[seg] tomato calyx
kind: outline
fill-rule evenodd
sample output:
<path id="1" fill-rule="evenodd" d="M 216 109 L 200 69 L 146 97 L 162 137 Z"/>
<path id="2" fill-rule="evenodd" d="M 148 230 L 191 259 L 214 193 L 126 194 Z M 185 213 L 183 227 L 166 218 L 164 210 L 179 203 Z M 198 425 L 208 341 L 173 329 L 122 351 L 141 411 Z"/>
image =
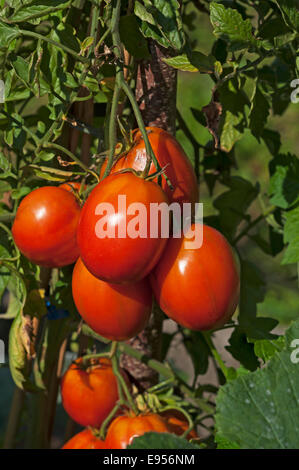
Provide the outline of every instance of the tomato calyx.
<path id="1" fill-rule="evenodd" d="M 104 368 L 102 367 L 107 367 L 109 364 L 107 356 L 98 357 L 84 357 L 84 356 L 72 362 L 76 369 L 84 371 L 88 373 L 95 369 Z M 105 363 L 102 362 L 103 359 L 105 359 Z"/>

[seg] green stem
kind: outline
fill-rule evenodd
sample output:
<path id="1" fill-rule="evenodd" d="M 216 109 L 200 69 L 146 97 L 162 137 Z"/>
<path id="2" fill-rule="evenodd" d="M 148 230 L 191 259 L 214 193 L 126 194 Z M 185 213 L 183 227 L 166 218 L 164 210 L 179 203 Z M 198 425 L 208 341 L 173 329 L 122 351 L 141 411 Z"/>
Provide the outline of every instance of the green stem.
<path id="1" fill-rule="evenodd" d="M 137 123 L 143 137 L 145 143 L 146 151 L 149 157 L 149 161 L 145 170 L 149 171 L 151 160 L 153 160 L 157 170 L 162 170 L 157 160 L 150 143 L 148 137 L 140 110 L 133 93 L 131 89 L 124 78 L 123 67 L 123 51 L 119 33 L 119 23 L 121 4 L 121 0 L 114 0 L 112 11 L 111 25 L 110 27 L 112 35 L 113 45 L 115 48 L 115 55 L 118 61 L 116 73 L 116 80 L 112 105 L 110 121 L 109 136 L 109 156 L 107 166 L 105 170 L 104 177 L 108 175 L 111 169 L 115 147 L 115 143 L 116 137 L 115 132 L 118 97 L 120 92 L 119 88 L 122 88 L 129 100 L 133 109 Z"/>
<path id="2" fill-rule="evenodd" d="M 169 410 L 176 410 L 178 411 L 184 415 L 188 423 L 188 428 L 184 432 L 182 435 L 183 438 L 187 437 L 189 433 L 190 432 L 191 432 L 194 427 L 194 423 L 192 419 L 188 413 L 182 408 L 178 406 L 173 406 L 169 405 L 161 409 L 160 412 L 163 412 Z"/>
<path id="3" fill-rule="evenodd" d="M 105 438 L 105 432 L 107 427 L 110 422 L 114 417 L 118 411 L 120 409 L 121 405 L 120 403 L 117 403 L 107 417 L 103 422 L 100 429 L 100 437 L 103 441 Z"/>
<path id="4" fill-rule="evenodd" d="M 123 90 L 127 96 L 131 104 L 133 111 L 135 115 L 138 126 L 140 130 L 145 143 L 146 151 L 147 153 L 153 161 L 158 172 L 162 169 L 158 162 L 150 143 L 145 126 L 143 120 L 139 107 L 137 103 L 134 95 L 131 89 L 125 80 L 123 76 L 121 78 L 121 85 Z"/>
<path id="5" fill-rule="evenodd" d="M 2 109 L 1 108 L 1 113 L 8 117 L 10 120 L 14 122 L 21 128 L 29 135 L 32 137 L 35 143 L 36 144 L 37 144 L 39 139 L 38 138 L 33 132 L 22 123 Z"/>
<path id="6" fill-rule="evenodd" d="M 113 372 L 117 379 L 119 391 L 121 396 L 120 397 L 120 403 L 124 403 L 126 401 L 128 402 L 129 406 L 133 411 L 136 414 L 138 414 L 138 411 L 130 392 L 125 380 L 120 371 L 118 361 L 117 355 L 115 354 L 112 358 L 112 366 Z M 124 392 L 126 399 L 125 401 L 123 397 L 122 391 Z"/>
<path id="7" fill-rule="evenodd" d="M 211 338 L 212 333 L 210 331 L 208 332 L 202 332 L 206 342 L 209 347 L 212 354 L 215 360 L 216 361 L 225 377 L 227 378 L 229 374 L 229 371 L 227 367 L 223 361 L 220 355 L 215 347 Z"/>
<path id="8" fill-rule="evenodd" d="M 13 449 L 14 447 L 15 439 L 19 425 L 21 412 L 23 407 L 25 396 L 25 392 L 17 387 L 16 386 L 14 392 L 7 426 L 3 445 L 3 449 Z"/>
<path id="9" fill-rule="evenodd" d="M 4 214 L 0 215 L 0 222 L 10 222 L 14 220 L 16 214 L 14 213 L 6 213 L 8 214 Z"/>
<path id="10" fill-rule="evenodd" d="M 109 174 L 113 164 L 113 161 L 117 138 L 116 127 L 117 118 L 116 120 L 117 113 L 118 103 L 120 92 L 120 88 L 116 82 L 115 85 L 112 102 L 111 109 L 109 124 L 109 151 L 107 165 L 104 172 L 103 179 Z"/>
<path id="11" fill-rule="evenodd" d="M 122 61 L 122 48 L 120 39 L 118 26 L 119 24 L 121 5 L 121 0 L 113 0 L 112 4 L 112 8 L 111 23 L 110 28 L 112 36 L 112 41 L 115 48 L 115 55 L 118 62 L 116 66 L 116 78 L 111 107 L 111 110 L 109 124 L 109 151 L 107 165 L 104 174 L 103 179 L 109 174 L 112 167 L 114 154 L 116 145 L 117 135 L 116 129 L 118 104 L 120 93 L 121 87 L 120 83 L 120 79 L 123 74 L 121 65 Z"/>
<path id="12" fill-rule="evenodd" d="M 244 66 L 240 68 L 235 68 L 234 71 L 227 75 L 222 79 L 217 82 L 216 87 L 217 88 L 218 88 L 224 84 L 224 83 L 233 78 L 238 74 L 242 73 L 246 71 L 252 67 L 254 68 L 262 62 L 271 52 L 268 53 L 260 57 L 254 61 L 249 63 Z"/>
<path id="13" fill-rule="evenodd" d="M 92 174 L 99 182 L 99 178 L 97 174 L 93 171 L 88 168 L 82 161 L 66 148 L 59 145 L 55 143 L 49 142 L 47 142 L 43 144 L 44 149 L 45 148 L 53 148 L 58 150 L 66 154 L 67 155 L 74 161 L 86 172 Z"/>
<path id="14" fill-rule="evenodd" d="M 212 412 L 213 410 L 208 404 L 206 400 L 196 397 L 194 392 L 189 385 L 184 382 L 179 378 L 175 374 L 170 368 L 166 366 L 162 363 L 157 360 L 150 358 L 141 352 L 135 349 L 127 343 L 123 342 L 118 344 L 118 351 L 121 353 L 127 354 L 145 364 L 176 385 L 184 395 L 188 396 L 193 402 L 203 410 L 208 412 Z M 86 336 L 90 336 L 105 344 L 109 344 L 111 341 L 95 333 L 88 325 L 84 324 L 82 326 L 82 331 Z"/>
<path id="15" fill-rule="evenodd" d="M 84 363 L 92 359 L 109 358 L 110 356 L 110 352 L 101 352 L 103 353 L 91 354 L 90 354 L 82 356 L 82 359 Z"/>
<path id="16" fill-rule="evenodd" d="M 85 63 L 90 63 L 90 59 L 85 57 L 84 57 L 68 47 L 45 36 L 39 34 L 35 32 L 26 30 L 20 30 L 20 33 L 25 36 L 32 37 L 39 40 L 42 40 L 51 44 L 58 48 L 60 48 L 74 57 L 79 61 Z"/>
<path id="17" fill-rule="evenodd" d="M 235 245 L 241 239 L 246 235 L 248 234 L 248 232 L 260 222 L 266 218 L 275 211 L 276 207 L 277 206 L 271 206 L 263 213 L 251 222 L 233 241 L 232 244 Z"/>

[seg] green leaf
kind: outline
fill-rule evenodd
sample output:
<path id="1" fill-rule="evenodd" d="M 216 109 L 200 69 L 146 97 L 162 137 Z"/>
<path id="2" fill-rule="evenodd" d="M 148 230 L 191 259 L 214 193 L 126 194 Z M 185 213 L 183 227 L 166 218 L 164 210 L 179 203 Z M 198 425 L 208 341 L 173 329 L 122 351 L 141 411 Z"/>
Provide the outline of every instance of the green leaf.
<path id="1" fill-rule="evenodd" d="M 23 320 L 21 313 L 19 313 L 15 318 L 13 322 L 10 330 L 9 339 L 9 365 L 11 374 L 13 379 L 15 383 L 20 389 L 29 391 L 34 392 L 38 390 L 38 388 L 31 381 L 29 377 L 30 375 L 30 362 L 27 357 L 27 352 L 26 352 L 22 338 L 24 325 Z"/>
<path id="2" fill-rule="evenodd" d="M 247 369 L 251 371 L 256 370 L 259 365 L 258 359 L 257 359 L 253 345 L 247 341 L 247 337 L 245 333 L 239 328 L 235 328 L 229 340 L 229 346 L 226 346 L 226 349 L 231 353 L 233 357 L 237 360 Z"/>
<path id="3" fill-rule="evenodd" d="M 189 354 L 193 364 L 194 371 L 194 375 L 197 376 L 200 374 L 205 374 L 208 368 L 209 362 L 210 349 L 205 340 L 204 336 L 199 332 L 191 331 L 184 335 L 184 345 Z"/>
<path id="4" fill-rule="evenodd" d="M 11 277 L 11 274 L 9 270 L 4 266 L 0 266 L 0 299 L 1 299 L 4 292 L 7 287 L 8 284 Z"/>
<path id="5" fill-rule="evenodd" d="M 299 201 L 299 160 L 295 155 L 287 154 L 288 155 L 279 154 L 271 161 L 269 166 L 271 174 L 269 189 L 269 194 L 271 197 L 271 203 L 283 209 L 287 209 L 295 204 Z"/>
<path id="6" fill-rule="evenodd" d="M 62 43 L 64 45 L 68 47 L 78 53 L 80 52 L 80 44 L 76 35 L 76 32 L 73 26 L 69 24 L 65 23 L 61 23 L 56 17 L 55 19 L 56 26 L 53 30 L 51 35 L 52 39 Z"/>
<path id="7" fill-rule="evenodd" d="M 125 47 L 128 52 L 137 59 L 145 59 L 150 57 L 147 42 L 142 34 L 141 34 L 137 20 L 135 15 L 127 15 L 120 18 L 119 28 L 120 36 L 121 40 Z"/>
<path id="8" fill-rule="evenodd" d="M 4 319 L 8 320 L 13 319 L 18 315 L 19 315 L 22 309 L 22 302 L 18 299 L 19 298 L 12 293 L 14 292 L 10 292 L 9 295 L 9 300 L 8 307 L 5 313 L 0 315 L 0 320 Z"/>
<path id="9" fill-rule="evenodd" d="M 39 1 L 35 0 L 18 7 L 9 19 L 15 23 L 19 22 L 23 22 L 38 18 L 41 18 L 50 14 L 56 11 L 67 8 L 70 4 L 70 0 L 45 0 Z"/>
<path id="10" fill-rule="evenodd" d="M 240 447 L 237 443 L 230 441 L 222 436 L 218 433 L 217 433 L 215 437 L 215 440 L 217 444 L 217 449 L 240 449 Z"/>
<path id="11" fill-rule="evenodd" d="M 276 352 L 264 368 L 240 377 L 220 388 L 216 401 L 216 426 L 218 434 L 223 438 L 236 443 L 242 448 L 259 449 L 297 449 L 299 445 L 298 423 L 299 419 L 299 380 L 297 359 L 293 341 L 299 339 L 299 322 L 297 321 L 287 330 L 285 338 L 285 348 L 280 352 Z"/>
<path id="12" fill-rule="evenodd" d="M 180 55 L 175 57 L 168 58 L 164 58 L 163 61 L 172 67 L 178 69 L 182 71 L 195 72 L 209 73 L 213 73 L 214 67 L 215 58 L 211 56 L 207 56 L 202 53 L 198 51 L 193 51 L 190 57 L 185 54 Z"/>
<path id="13" fill-rule="evenodd" d="M 226 152 L 231 151 L 234 145 L 242 136 L 246 122 L 245 115 L 245 107 L 250 105 L 250 102 L 246 94 L 243 89 L 244 83 L 235 79 L 225 82 L 219 89 L 219 98 L 222 108 L 222 113 L 220 118 L 218 134 L 220 135 L 220 149 Z"/>
<path id="14" fill-rule="evenodd" d="M 143 6 L 139 1 L 135 2 L 134 14 L 140 19 L 140 30 L 145 37 L 154 39 L 155 40 L 164 47 L 168 48 L 171 47 L 177 50 L 181 50 L 185 43 L 185 37 L 180 12 L 180 6 L 178 0 L 145 0 Z"/>
<path id="15" fill-rule="evenodd" d="M 21 198 L 25 196 L 31 192 L 31 188 L 29 187 L 24 186 L 18 189 L 13 189 L 11 193 L 11 195 L 12 199 L 16 200 Z"/>
<path id="16" fill-rule="evenodd" d="M 262 138 L 267 146 L 267 147 L 269 151 L 272 155 L 277 155 L 280 149 L 281 145 L 281 137 L 279 133 L 279 132 L 269 129 L 264 129 L 262 136 Z"/>
<path id="17" fill-rule="evenodd" d="M 235 49 L 247 47 L 248 46 L 257 45 L 257 41 L 252 34 L 252 25 L 249 19 L 243 20 L 242 16 L 237 10 L 225 7 L 225 6 L 219 3 L 212 2 L 210 5 L 210 19 L 213 26 L 215 35 L 233 44 Z"/>
<path id="18" fill-rule="evenodd" d="M 274 355 L 277 351 L 281 351 L 285 346 L 285 336 L 281 336 L 276 339 L 270 340 L 255 340 L 254 343 L 254 350 L 256 355 L 264 361 L 264 363 L 268 362 Z"/>
<path id="19" fill-rule="evenodd" d="M 9 171 L 11 167 L 11 165 L 7 157 L 1 152 L 0 153 L 0 166 L 1 170 L 5 171 Z"/>
<path id="20" fill-rule="evenodd" d="M 0 48 L 6 47 L 9 46 L 10 42 L 20 35 L 20 33 L 17 27 L 9 26 L 4 23 L 0 20 Z"/>
<path id="21" fill-rule="evenodd" d="M 275 0 L 275 2 L 281 11 L 285 22 L 290 28 L 297 32 L 299 32 L 299 7 L 298 0 Z"/>
<path id="22" fill-rule="evenodd" d="M 250 111 L 249 120 L 249 126 L 253 134 L 259 142 L 265 127 L 269 114 L 270 110 L 270 106 L 269 102 L 256 80 L 252 100 L 251 98 L 252 103 Z"/>
<path id="23" fill-rule="evenodd" d="M 265 286 L 264 277 L 255 265 L 247 261 L 241 260 L 240 298 L 239 307 L 239 324 L 242 330 L 246 333 L 247 337 L 258 339 L 272 339 L 277 337 L 269 332 L 279 323 L 271 318 L 257 317 L 257 304 L 263 302 L 265 295 Z"/>
<path id="24" fill-rule="evenodd" d="M 244 218 L 244 215 L 251 204 L 257 196 L 259 192 L 259 188 L 258 185 L 254 186 L 248 181 L 238 176 L 235 176 L 230 178 L 226 184 L 229 188 L 229 190 L 223 193 L 215 199 L 214 206 L 219 210 L 221 227 L 225 235 L 230 239 L 234 237 L 237 227 Z"/>
<path id="25" fill-rule="evenodd" d="M 237 129 L 242 120 L 242 116 L 237 116 L 233 114 L 229 111 L 226 111 L 222 126 L 222 130 L 220 140 L 220 149 L 226 152 L 230 152 L 237 141 L 242 137 L 242 133 Z"/>
<path id="26" fill-rule="evenodd" d="M 286 219 L 284 227 L 284 242 L 289 244 L 284 254 L 281 264 L 285 265 L 288 264 L 295 263 L 299 262 L 299 207 L 296 208 L 286 213 Z"/>
<path id="27" fill-rule="evenodd" d="M 190 443 L 184 439 L 169 433 L 164 433 L 148 432 L 139 437 L 134 438 L 133 442 L 126 449 L 174 449 L 172 450 L 181 449 L 190 449 L 199 450 L 199 447 L 195 445 Z"/>

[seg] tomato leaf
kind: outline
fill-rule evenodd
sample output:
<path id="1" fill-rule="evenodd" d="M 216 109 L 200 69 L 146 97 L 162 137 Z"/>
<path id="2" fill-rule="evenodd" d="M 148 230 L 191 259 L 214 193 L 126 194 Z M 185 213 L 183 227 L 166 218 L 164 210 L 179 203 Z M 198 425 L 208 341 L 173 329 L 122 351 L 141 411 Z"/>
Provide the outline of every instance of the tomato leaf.
<path id="1" fill-rule="evenodd" d="M 164 433 L 148 432 L 141 436 L 134 439 L 132 443 L 126 449 L 190 449 L 199 450 L 199 447 L 191 443 L 184 439 L 169 433 Z"/>
<path id="2" fill-rule="evenodd" d="M 258 449 L 299 448 L 299 438 L 297 430 L 297 425 L 299 418 L 299 380 L 297 359 L 293 341 L 299 339 L 299 320 L 287 330 L 285 338 L 285 348 L 280 352 L 276 352 L 264 368 L 241 376 L 220 388 L 216 401 L 216 425 L 218 435 L 225 439 L 235 442 L 242 448 Z"/>
<path id="3" fill-rule="evenodd" d="M 178 0 L 144 0 L 143 4 L 138 1 L 135 2 L 135 15 L 140 19 L 140 30 L 145 37 L 153 39 L 166 48 L 171 47 L 177 50 L 181 50 L 185 43 L 185 37 L 183 29 L 181 17 L 179 12 L 180 6 Z"/>
<path id="4" fill-rule="evenodd" d="M 232 43 L 235 49 L 239 49 L 255 45 L 255 47 L 258 43 L 252 32 L 252 25 L 249 19 L 244 20 L 239 12 L 235 9 L 228 8 L 220 3 L 212 2 L 210 5 L 210 19 L 213 26 L 215 35 L 223 39 Z"/>

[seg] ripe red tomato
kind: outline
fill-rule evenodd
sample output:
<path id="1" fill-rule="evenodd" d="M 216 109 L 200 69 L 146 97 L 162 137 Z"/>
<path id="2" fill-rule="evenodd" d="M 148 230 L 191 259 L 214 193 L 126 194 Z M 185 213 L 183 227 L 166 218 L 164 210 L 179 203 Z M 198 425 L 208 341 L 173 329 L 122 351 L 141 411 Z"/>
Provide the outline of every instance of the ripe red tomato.
<path id="1" fill-rule="evenodd" d="M 88 325 L 97 333 L 108 339 L 120 341 L 128 339 L 136 335 L 144 329 L 151 313 L 152 297 L 152 293 L 148 278 L 135 283 L 124 285 L 109 284 L 93 276 L 86 268 L 79 257 L 73 272 L 72 284 L 73 298 L 79 313 Z"/>
<path id="2" fill-rule="evenodd" d="M 176 410 L 169 410 L 165 411 L 160 413 L 160 414 L 166 422 L 170 432 L 179 436 L 181 436 L 189 427 L 189 425 L 186 419 L 183 414 Z M 198 438 L 197 432 L 193 428 L 189 433 L 186 439 Z"/>
<path id="3" fill-rule="evenodd" d="M 203 225 L 203 243 L 200 249 L 187 249 L 188 240 L 184 237 L 170 239 L 161 259 L 151 275 L 151 282 L 155 296 L 162 310 L 171 318 L 184 327 L 194 330 L 207 330 L 221 326 L 229 320 L 237 307 L 239 296 L 239 277 L 238 266 L 231 247 L 223 235 L 215 229 Z M 193 224 L 190 229 L 194 230 L 195 226 Z"/>
<path id="4" fill-rule="evenodd" d="M 126 415 L 118 417 L 112 421 L 108 429 L 106 438 L 105 440 L 107 449 L 125 449 L 127 445 L 131 444 L 134 438 L 142 435 L 147 432 L 153 431 L 154 432 L 171 432 L 163 418 L 157 414 L 151 413 L 137 416 L 133 415 Z"/>
<path id="5" fill-rule="evenodd" d="M 74 436 L 66 443 L 64 445 L 61 449 L 106 449 L 105 442 L 99 438 L 94 435 L 90 429 L 84 429 L 84 430 L 80 432 Z"/>
<path id="6" fill-rule="evenodd" d="M 162 175 L 162 187 L 168 197 L 170 202 L 178 202 L 181 204 L 185 202 L 189 202 L 193 203 L 198 202 L 199 194 L 197 179 L 191 163 L 184 151 L 176 139 L 169 132 L 157 127 L 148 127 L 148 137 L 154 152 L 159 163 L 162 168 L 166 166 L 165 173 L 172 184 L 173 190 L 168 185 L 166 180 Z M 112 173 L 128 168 L 132 168 L 138 171 L 143 171 L 146 165 L 147 158 L 145 144 L 139 128 L 133 132 L 134 144 L 127 154 L 119 158 L 113 166 Z M 152 163 L 149 174 L 153 174 L 157 171 L 153 163 Z M 101 176 L 103 176 L 106 165 L 106 161 L 101 170 Z"/>
<path id="7" fill-rule="evenodd" d="M 74 195 L 58 187 L 45 186 L 37 189 L 33 191 L 24 198 L 18 208 L 12 229 L 13 238 L 20 251 L 31 261 L 39 265 L 50 267 L 61 267 L 75 262 L 79 255 L 79 250 L 76 239 L 77 228 L 81 209 Z"/>
<path id="8" fill-rule="evenodd" d="M 90 364 L 86 367 L 83 365 L 81 357 L 68 368 L 61 380 L 61 389 L 62 401 L 64 408 L 71 418 L 82 426 L 100 427 L 102 423 L 112 410 L 118 399 L 118 393 L 117 380 L 112 370 L 111 361 L 107 358 L 101 358 L 95 363 Z"/>
<path id="9" fill-rule="evenodd" d="M 147 276 L 158 261 L 167 242 L 167 238 L 161 238 L 160 233 L 161 219 L 157 224 L 158 237 L 150 237 L 150 203 L 168 203 L 167 197 L 161 188 L 156 183 L 144 180 L 130 172 L 112 174 L 106 178 L 93 189 L 82 210 L 78 228 L 78 241 L 81 257 L 88 270 L 95 276 L 105 281 L 115 283 L 124 283 L 135 282 Z M 127 210 L 130 204 L 141 203 L 145 214 L 141 226 L 135 218 L 143 215 L 133 205 L 131 214 L 127 216 Z M 145 236 L 133 235 L 128 236 L 129 229 L 137 232 L 141 229 L 145 227 Z M 109 209 L 104 209 L 103 204 L 112 208 L 112 214 Z M 119 195 L 123 199 L 124 204 L 120 203 Z"/>

